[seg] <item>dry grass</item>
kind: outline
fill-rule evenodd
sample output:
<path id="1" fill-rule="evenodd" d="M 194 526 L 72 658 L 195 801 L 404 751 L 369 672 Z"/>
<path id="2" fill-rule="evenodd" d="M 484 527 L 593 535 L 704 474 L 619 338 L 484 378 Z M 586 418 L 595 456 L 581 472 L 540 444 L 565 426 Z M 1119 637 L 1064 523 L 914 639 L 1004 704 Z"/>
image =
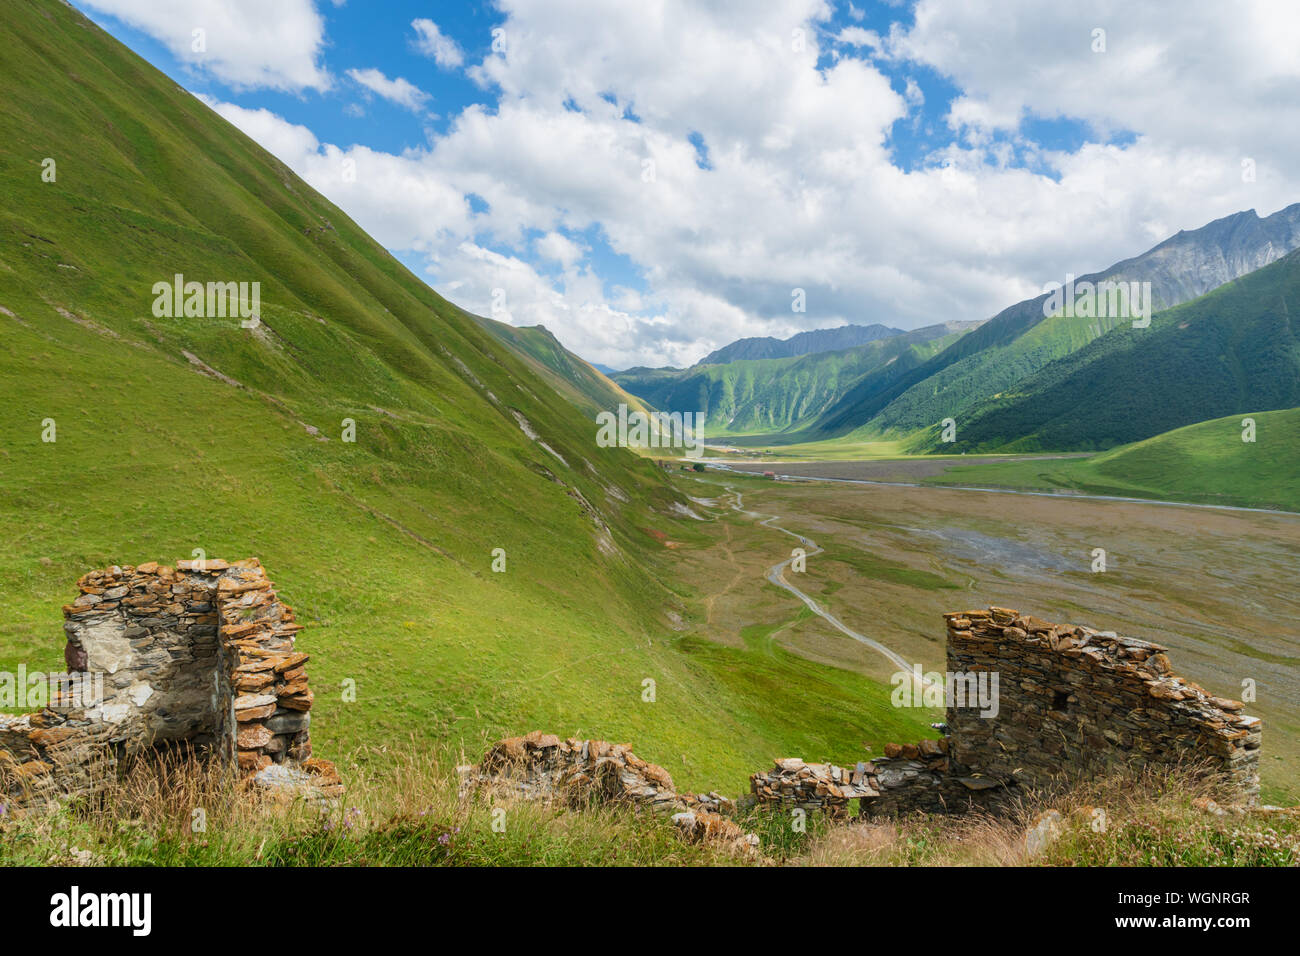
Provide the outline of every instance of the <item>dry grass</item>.
<path id="1" fill-rule="evenodd" d="M 949 816 L 917 814 L 890 821 L 859 822 L 823 831 L 788 862 L 796 865 L 841 866 L 1218 865 L 1300 865 L 1300 814 L 1230 810 L 1227 793 L 1191 766 L 1170 770 L 1128 771 L 1026 794 L 999 816 L 982 813 Z M 1059 817 L 1052 839 L 1032 853 L 1026 833 L 1053 810 Z"/>
<path id="2" fill-rule="evenodd" d="M 0 865 L 710 865 L 730 862 L 722 848 L 684 844 L 664 817 L 616 806 L 594 806 L 576 812 L 560 804 L 540 804 L 497 795 L 483 799 L 460 800 L 454 762 L 412 747 L 362 750 L 348 762 L 345 797 L 325 802 L 265 795 L 218 767 L 177 754 L 140 762 L 104 783 L 97 797 L 43 810 L 11 811 L 0 815 Z"/>
<path id="3" fill-rule="evenodd" d="M 839 823 L 812 817 L 805 832 L 796 832 L 785 815 L 756 809 L 743 812 L 737 822 L 761 836 L 763 857 L 756 862 L 732 855 L 725 847 L 684 843 L 666 817 L 616 805 L 572 807 L 516 800 L 500 794 L 460 800 L 454 761 L 411 748 L 360 751 L 348 764 L 346 797 L 327 804 L 271 798 L 252 792 L 232 774 L 177 754 L 139 763 L 108 782 L 97 799 L 40 812 L 0 814 L 0 865 L 200 865 L 703 866 L 760 863 L 801 866 L 1296 865 L 1300 862 L 1300 814 L 1216 811 L 1217 789 L 1191 772 L 1124 774 L 1028 796 L 1005 815 L 911 816 L 889 821 Z M 1059 832 L 1037 855 L 1027 849 L 1024 833 L 1047 808 L 1060 812 Z"/>

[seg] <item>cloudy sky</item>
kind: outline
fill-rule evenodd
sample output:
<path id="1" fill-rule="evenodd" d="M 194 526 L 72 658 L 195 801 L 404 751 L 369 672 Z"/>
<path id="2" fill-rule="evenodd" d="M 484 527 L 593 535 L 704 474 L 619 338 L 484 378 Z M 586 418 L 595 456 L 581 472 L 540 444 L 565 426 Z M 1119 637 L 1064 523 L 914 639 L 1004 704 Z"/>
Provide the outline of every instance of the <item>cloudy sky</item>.
<path id="1" fill-rule="evenodd" d="M 440 293 L 467 309 L 522 325 L 544 324 L 579 355 L 610 366 L 688 364 L 735 338 L 875 321 L 907 329 L 942 320 L 984 318 L 1054 282 L 1138 253 L 1169 235 L 1245 208 L 1266 216 L 1300 197 L 1300 5 L 1292 0 L 1148 0 L 1140 4 L 1094 0 L 924 0 L 875 4 L 821 0 L 423 0 L 74 0 L 76 6 L 294 168 Z M 793 311 L 799 289 L 807 311 Z"/>

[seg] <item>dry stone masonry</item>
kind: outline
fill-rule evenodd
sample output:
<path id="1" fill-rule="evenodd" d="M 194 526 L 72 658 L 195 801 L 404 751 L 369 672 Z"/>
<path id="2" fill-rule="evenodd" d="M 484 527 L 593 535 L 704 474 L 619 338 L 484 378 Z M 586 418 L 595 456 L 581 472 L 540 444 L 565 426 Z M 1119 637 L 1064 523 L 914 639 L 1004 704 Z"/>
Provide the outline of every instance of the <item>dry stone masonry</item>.
<path id="1" fill-rule="evenodd" d="M 1164 646 L 1081 627 L 1059 626 L 1010 609 L 991 607 L 986 611 L 947 613 L 949 673 L 999 672 L 1002 701 L 996 717 L 988 720 L 970 707 L 948 707 L 953 760 L 974 766 L 990 777 L 1032 785 L 1044 784 L 1063 772 L 1088 773 L 1119 764 L 1159 767 L 1196 762 L 1233 788 L 1246 803 L 1258 797 L 1261 721 L 1242 714 L 1242 703 L 1213 695 L 1191 681 L 1174 674 Z"/>
<path id="2" fill-rule="evenodd" d="M 751 789 L 760 803 L 785 809 L 799 808 L 808 811 L 820 810 L 837 819 L 847 813 L 850 800 L 856 798 L 876 798 L 880 793 L 873 785 L 873 769 L 868 763 L 859 763 L 851 770 L 828 764 L 807 764 L 799 758 L 784 758 L 776 761 L 772 772 L 751 774 Z"/>
<path id="3" fill-rule="evenodd" d="M 791 758 L 778 759 L 771 771 L 751 775 L 751 790 L 759 806 L 788 811 L 798 808 L 844 818 L 855 798 L 864 817 L 914 812 L 953 813 L 979 808 L 996 812 L 1024 793 L 1116 767 L 1167 767 L 1191 765 L 1223 782 L 1243 806 L 1256 802 L 1261 721 L 1241 714 L 1241 703 L 1212 695 L 1173 672 L 1163 646 L 1083 627 L 1060 626 L 1005 608 L 946 613 L 949 698 L 945 736 L 904 745 L 885 744 L 883 756 L 849 768 Z M 462 798 L 474 793 L 569 802 L 613 801 L 670 813 L 681 834 L 689 840 L 721 840 L 745 852 L 754 853 L 758 840 L 731 820 L 736 804 L 717 794 L 678 794 L 667 770 L 637 758 L 628 745 L 591 740 L 567 740 L 537 731 L 494 744 L 479 765 L 460 768 Z M 996 708 L 982 695 L 961 693 L 955 684 L 998 675 Z"/>
<path id="4" fill-rule="evenodd" d="M 305 669 L 309 656 L 295 649 L 295 635 L 301 628 L 289 606 L 280 601 L 257 558 L 240 561 L 181 561 L 174 567 L 151 563 L 92 571 L 78 580 L 79 596 L 64 608 L 68 676 L 40 713 L 0 717 L 0 774 L 9 792 L 21 799 L 90 792 L 122 758 L 174 743 L 237 765 L 250 776 L 279 764 L 294 771 L 266 775 L 276 782 L 300 773 L 318 776 L 330 788 L 338 788 L 337 774 L 327 761 L 312 761 L 309 727 L 313 699 Z"/>
<path id="5" fill-rule="evenodd" d="M 919 810 L 931 813 L 956 813 L 978 808 L 994 810 L 1006 803 L 1014 793 L 1003 783 L 953 759 L 951 738 L 921 740 L 915 745 L 885 744 L 883 757 L 869 763 L 871 784 L 878 790 L 878 797 L 860 804 L 863 816 L 895 815 Z"/>
<path id="6" fill-rule="evenodd" d="M 621 800 L 652 808 L 665 809 L 675 807 L 678 799 L 671 776 L 663 768 L 639 759 L 627 744 L 613 744 L 598 740 L 562 740 L 556 735 L 534 731 L 528 735 L 499 741 L 488 750 L 478 766 L 460 768 L 462 795 L 480 789 L 512 794 L 523 799 L 548 799 L 560 796 L 571 802 Z"/>
<path id="7" fill-rule="evenodd" d="M 770 807 L 815 809 L 842 816 L 852 798 L 860 799 L 860 813 L 873 816 L 911 812 L 961 812 L 976 807 L 995 810 L 1018 793 L 1119 766 L 1156 768 L 1190 764 L 1219 779 L 1246 805 L 1258 800 L 1261 727 L 1259 719 L 1241 714 L 1242 703 L 1209 694 L 1195 683 L 1174 674 L 1163 646 L 1082 627 L 1060 626 L 1003 607 L 945 614 L 948 629 L 947 666 L 950 682 L 957 684 L 994 674 L 998 676 L 998 708 L 984 708 L 955 686 L 947 710 L 945 738 L 906 745 L 887 744 L 882 758 L 857 764 L 852 770 L 790 758 L 778 760 L 772 772 L 752 775 L 750 788 L 760 803 Z"/>
<path id="8" fill-rule="evenodd" d="M 759 841 L 728 818 L 736 809 L 733 802 L 715 792 L 707 794 L 679 794 L 668 771 L 636 756 L 628 744 L 613 744 L 599 740 L 560 739 L 557 735 L 534 731 L 525 736 L 506 739 L 491 746 L 479 764 L 459 767 L 461 799 L 477 794 L 527 800 L 558 801 L 573 805 L 608 802 L 672 813 L 672 820 L 685 840 L 716 841 L 740 853 L 752 853 Z"/>

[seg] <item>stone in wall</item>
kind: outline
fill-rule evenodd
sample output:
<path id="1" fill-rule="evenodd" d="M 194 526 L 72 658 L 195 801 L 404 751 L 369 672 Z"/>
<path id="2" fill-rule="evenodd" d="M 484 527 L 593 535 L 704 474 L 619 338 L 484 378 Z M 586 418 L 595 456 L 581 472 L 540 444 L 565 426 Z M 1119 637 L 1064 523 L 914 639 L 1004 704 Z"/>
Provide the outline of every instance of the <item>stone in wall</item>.
<path id="1" fill-rule="evenodd" d="M 221 574 L 216 585 L 217 603 L 223 641 L 230 655 L 236 759 L 241 769 L 254 773 L 274 763 L 303 762 L 312 756 L 309 728 L 313 694 L 309 689 L 306 668 L 310 656 L 295 649 L 295 636 L 303 627 L 296 622 L 292 609 L 280 601 L 260 565 L 253 558 L 251 563 L 242 562 Z"/>
<path id="2" fill-rule="evenodd" d="M 58 714 L 48 709 L 34 714 L 0 715 L 0 790 L 8 804 L 41 804 L 69 793 L 90 793 L 114 772 L 117 765 L 116 751 L 108 742 L 112 731 L 110 725 L 77 720 L 65 720 Z"/>
<path id="3" fill-rule="evenodd" d="M 461 793 L 465 795 L 479 789 L 526 799 L 562 799 L 572 802 L 618 800 L 656 809 L 677 808 L 679 801 L 671 776 L 663 768 L 639 759 L 627 744 L 614 744 L 598 740 L 562 740 L 556 735 L 535 731 L 525 736 L 505 739 L 490 747 L 479 765 L 461 768 Z"/>
<path id="4" fill-rule="evenodd" d="M 874 799 L 861 801 L 860 812 L 863 816 L 892 816 L 920 811 L 927 813 L 965 813 L 977 809 L 996 811 L 1008 804 L 1015 794 L 1012 787 L 952 759 L 950 737 L 926 739 L 910 745 L 885 744 L 884 757 L 872 760 L 870 780 L 879 793 Z"/>
<path id="5" fill-rule="evenodd" d="M 954 765 L 948 757 L 948 739 L 931 739 L 908 745 L 886 744 L 884 757 L 856 764 L 852 770 L 829 764 L 808 764 L 798 758 L 778 759 L 772 771 L 751 775 L 751 790 L 760 805 L 781 810 L 800 809 L 824 812 L 836 819 L 846 816 L 850 799 L 859 799 L 860 815 L 889 815 L 920 810 L 933 813 L 964 812 L 974 807 L 991 807 L 1004 799 L 1006 789 L 997 781 L 982 777 L 969 768 Z"/>
<path id="6" fill-rule="evenodd" d="M 750 780 L 751 791 L 760 804 L 786 809 L 800 808 L 809 811 L 824 811 L 837 818 L 846 814 L 850 800 L 856 798 L 873 798 L 878 795 L 871 778 L 872 766 L 861 762 L 852 770 L 828 764 L 808 764 L 798 758 L 783 758 L 777 760 L 772 772 L 752 774 Z"/>

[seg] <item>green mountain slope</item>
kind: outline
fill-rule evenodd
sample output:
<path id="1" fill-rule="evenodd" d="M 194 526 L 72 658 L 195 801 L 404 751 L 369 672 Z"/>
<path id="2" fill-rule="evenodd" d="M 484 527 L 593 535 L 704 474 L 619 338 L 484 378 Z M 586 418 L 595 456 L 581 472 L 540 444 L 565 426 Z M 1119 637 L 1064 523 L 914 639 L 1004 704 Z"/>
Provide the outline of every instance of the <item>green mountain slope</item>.
<path id="1" fill-rule="evenodd" d="M 738 360 L 716 365 L 699 365 L 686 370 L 633 368 L 615 375 L 614 380 L 628 391 L 663 410 L 705 413 L 708 436 L 764 434 L 798 431 L 853 391 L 868 377 L 887 378 L 912 369 L 960 338 L 975 323 L 947 323 L 879 339 L 855 348 L 777 359 Z"/>
<path id="2" fill-rule="evenodd" d="M 826 411 L 809 432 L 809 437 L 831 437 L 859 430 L 866 436 L 931 428 L 945 418 L 964 419 L 975 405 L 1007 391 L 1048 364 L 1070 354 L 1120 326 L 1132 327 L 1130 318 L 1078 318 L 1066 315 L 1044 316 L 1045 295 L 1014 304 L 941 353 L 896 380 L 853 393 Z M 1220 219 L 1196 230 L 1181 232 L 1141 255 L 1118 263 L 1101 272 L 1079 277 L 1078 281 L 1150 282 L 1153 307 L 1158 310 L 1185 302 L 1235 278 L 1256 270 L 1300 246 L 1300 203 L 1261 219 L 1251 210 Z"/>
<path id="3" fill-rule="evenodd" d="M 1300 407 L 1284 410 L 1251 412 L 1194 424 L 1084 459 L 1017 461 L 958 467 L 928 481 L 935 483 L 1079 492 L 1283 510 L 1300 511 Z M 1247 416 L 1255 421 L 1255 442 L 1243 441 L 1243 421 Z"/>
<path id="4" fill-rule="evenodd" d="M 1273 264 L 1227 284 L 1198 299 L 1157 314 L 1148 329 L 1120 327 L 1017 384 L 1013 391 L 976 406 L 959 428 L 956 451 L 997 448 L 1010 451 L 1107 448 L 1200 421 L 1252 411 L 1300 406 L 1300 330 L 1292 316 L 1300 305 L 1300 249 Z"/>
<path id="5" fill-rule="evenodd" d="M 699 529 L 672 516 L 681 499 L 654 465 L 622 450 L 596 447 L 595 426 L 482 324 L 434 294 L 336 208 L 246 137 L 68 6 L 55 0 L 7 0 L 0 22 L 0 412 L 0 668 L 61 669 L 60 609 L 79 574 L 101 565 L 208 556 L 259 556 L 308 628 L 301 636 L 317 695 L 312 737 L 329 757 L 367 747 L 380 767 L 385 744 L 408 740 L 475 751 L 486 738 L 538 728 L 635 740 L 646 758 L 689 766 L 682 783 L 736 786 L 773 752 L 814 752 L 861 745 L 862 720 L 829 729 L 774 725 L 763 716 L 768 703 L 714 682 L 672 628 L 669 612 L 682 604 L 671 555 L 647 531 L 699 541 Z M 236 318 L 154 316 L 154 285 L 178 274 L 198 282 L 261 282 L 260 326 L 245 329 Z M 837 672 L 860 700 L 876 693 L 858 676 Z M 658 707 L 640 700 L 647 676 L 661 687 Z M 345 703 L 337 688 L 355 680 L 357 701 Z M 495 548 L 505 551 L 505 573 L 491 570 Z M 753 725 L 748 735 L 718 729 Z"/>
<path id="6" fill-rule="evenodd" d="M 630 394 L 593 366 L 565 348 L 545 326 L 518 327 L 494 320 L 484 318 L 479 320 L 490 331 L 526 360 L 539 375 L 592 419 L 600 411 L 617 411 L 619 404 L 626 404 L 631 409 L 649 411 L 640 399 Z"/>

